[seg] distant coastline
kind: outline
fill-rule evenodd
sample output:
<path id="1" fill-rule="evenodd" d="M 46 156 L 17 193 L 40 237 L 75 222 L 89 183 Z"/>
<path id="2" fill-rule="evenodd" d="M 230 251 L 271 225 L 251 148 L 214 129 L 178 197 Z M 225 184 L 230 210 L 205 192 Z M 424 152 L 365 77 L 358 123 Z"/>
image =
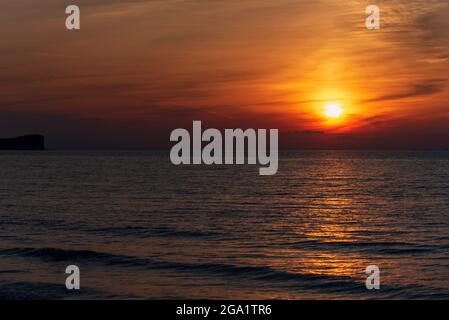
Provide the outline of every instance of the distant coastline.
<path id="1" fill-rule="evenodd" d="M 25 135 L 27 136 L 22 136 L 14 138 L 4 139 L 0 139 L 0 150 L 45 150 L 45 140 L 44 136 L 40 135 Z"/>

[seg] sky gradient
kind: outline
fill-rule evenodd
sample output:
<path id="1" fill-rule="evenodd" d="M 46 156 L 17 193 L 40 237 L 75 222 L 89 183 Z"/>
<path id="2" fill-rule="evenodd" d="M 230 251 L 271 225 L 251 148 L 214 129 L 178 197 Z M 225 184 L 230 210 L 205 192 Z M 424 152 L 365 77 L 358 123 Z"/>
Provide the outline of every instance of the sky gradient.
<path id="1" fill-rule="evenodd" d="M 444 0 L 387 1 L 287 0 L 184 0 L 144 1 L 92 0 L 64 2 L 59 0 L 3 0 L 0 15 L 0 69 L 0 137 L 37 133 L 45 134 L 50 148 L 163 148 L 169 146 L 169 133 L 178 127 L 191 128 L 192 120 L 202 120 L 204 127 L 227 128 L 279 128 L 281 148 L 344 149 L 439 149 L 449 147 L 449 2 Z M 65 6 L 76 3 L 81 8 L 81 31 L 70 31 L 65 28 Z M 365 6 L 376 3 L 381 9 L 381 30 L 365 29 Z M 329 102 L 339 102 L 345 113 L 338 119 L 325 118 L 324 109 Z"/>

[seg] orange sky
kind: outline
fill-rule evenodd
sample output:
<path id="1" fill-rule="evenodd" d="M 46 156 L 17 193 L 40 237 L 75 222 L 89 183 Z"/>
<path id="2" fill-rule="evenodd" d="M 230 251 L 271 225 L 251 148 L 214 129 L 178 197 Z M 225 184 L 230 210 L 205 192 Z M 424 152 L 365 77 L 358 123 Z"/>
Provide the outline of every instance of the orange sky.
<path id="1" fill-rule="evenodd" d="M 108 147 L 147 148 L 168 146 L 169 132 L 178 127 L 191 127 L 192 120 L 202 120 L 205 127 L 232 128 L 280 128 L 282 147 L 296 148 L 449 148 L 449 94 L 447 79 L 449 75 L 449 2 L 442 0 L 350 1 L 328 0 L 315 1 L 283 0 L 210 0 L 118 1 L 92 0 L 78 1 L 42 0 L 31 5 L 29 0 L 3 0 L 0 15 L 0 68 L 0 136 L 44 133 L 52 146 L 72 148 Z M 77 3 L 81 10 L 81 31 L 65 30 L 65 5 Z M 365 28 L 365 6 L 376 3 L 381 9 L 382 29 L 370 31 Z M 328 102 L 338 102 L 344 110 L 342 117 L 332 121 L 324 116 L 324 108 Z"/>

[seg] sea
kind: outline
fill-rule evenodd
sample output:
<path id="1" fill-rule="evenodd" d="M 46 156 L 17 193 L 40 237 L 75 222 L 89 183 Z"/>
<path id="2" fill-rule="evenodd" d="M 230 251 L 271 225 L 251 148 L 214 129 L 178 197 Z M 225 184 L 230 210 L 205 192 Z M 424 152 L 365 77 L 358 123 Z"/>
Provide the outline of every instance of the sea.
<path id="1" fill-rule="evenodd" d="M 34 151 L 12 152 L 2 151 L 0 155 L 0 299 L 292 299 L 308 300 L 325 299 L 449 299 L 449 152 L 443 151 L 286 151 L 280 153 L 278 174 L 271 176 L 259 176 L 259 166 L 249 165 L 227 166 L 173 166 L 166 151 Z M 76 265 L 80 272 L 80 290 L 68 290 L 66 267 Z M 379 289 L 368 289 L 366 285 L 372 266 L 378 268 Z"/>

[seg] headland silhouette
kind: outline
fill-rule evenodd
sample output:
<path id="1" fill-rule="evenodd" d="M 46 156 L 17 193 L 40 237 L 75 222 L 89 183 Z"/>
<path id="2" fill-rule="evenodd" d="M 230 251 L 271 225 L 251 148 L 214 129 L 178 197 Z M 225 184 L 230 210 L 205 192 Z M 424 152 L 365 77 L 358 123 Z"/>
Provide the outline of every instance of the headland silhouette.
<path id="1" fill-rule="evenodd" d="M 14 138 L 4 139 L 0 139 L 0 150 L 45 150 L 45 140 L 44 136 L 40 135 L 25 135 L 27 136 L 22 136 Z"/>

